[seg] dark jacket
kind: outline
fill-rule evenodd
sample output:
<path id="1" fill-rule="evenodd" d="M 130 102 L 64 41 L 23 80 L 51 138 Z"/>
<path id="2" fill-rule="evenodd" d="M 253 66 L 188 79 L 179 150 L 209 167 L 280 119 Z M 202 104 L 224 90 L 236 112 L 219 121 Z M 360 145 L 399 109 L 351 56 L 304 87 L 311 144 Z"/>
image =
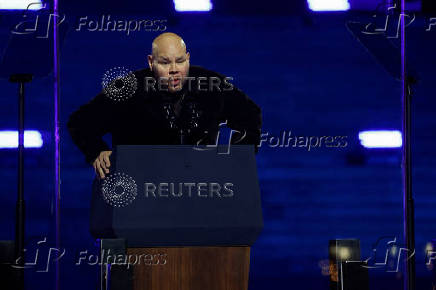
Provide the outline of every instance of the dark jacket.
<path id="1" fill-rule="evenodd" d="M 220 89 L 203 86 L 202 91 L 198 90 L 197 83 L 193 81 L 190 90 L 185 83 L 183 91 L 173 94 L 157 90 L 157 85 L 152 89 L 145 90 L 145 79 L 153 76 L 150 69 L 144 69 L 133 72 L 137 83 L 136 89 L 130 97 L 119 100 L 114 99 L 110 92 L 104 90 L 88 103 L 82 106 L 70 116 L 67 126 L 73 141 L 84 154 L 87 162 L 92 163 L 97 157 L 101 151 L 111 150 L 101 137 L 108 133 L 112 134 L 112 146 L 119 145 L 135 145 L 210 144 L 215 144 L 220 123 L 227 123 L 228 128 L 238 131 L 232 135 L 232 144 L 252 144 L 256 146 L 256 153 L 261 131 L 261 109 L 241 91 L 235 87 L 231 89 L 229 85 L 224 82 L 224 76 L 212 71 L 196 66 L 190 66 L 189 77 L 219 78 L 221 82 Z"/>

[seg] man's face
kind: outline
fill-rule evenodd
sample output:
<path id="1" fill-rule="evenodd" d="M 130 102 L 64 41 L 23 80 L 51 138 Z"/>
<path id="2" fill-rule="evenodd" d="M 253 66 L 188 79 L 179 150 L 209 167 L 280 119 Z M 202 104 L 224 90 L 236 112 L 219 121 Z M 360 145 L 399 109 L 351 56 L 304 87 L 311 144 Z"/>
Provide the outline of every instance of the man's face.
<path id="1" fill-rule="evenodd" d="M 182 45 L 180 41 L 170 41 L 159 44 L 154 55 L 150 55 L 148 60 L 149 64 L 157 79 L 161 79 L 161 84 L 168 87 L 168 91 L 172 93 L 181 90 L 189 72 L 189 53 L 186 52 L 186 48 Z"/>

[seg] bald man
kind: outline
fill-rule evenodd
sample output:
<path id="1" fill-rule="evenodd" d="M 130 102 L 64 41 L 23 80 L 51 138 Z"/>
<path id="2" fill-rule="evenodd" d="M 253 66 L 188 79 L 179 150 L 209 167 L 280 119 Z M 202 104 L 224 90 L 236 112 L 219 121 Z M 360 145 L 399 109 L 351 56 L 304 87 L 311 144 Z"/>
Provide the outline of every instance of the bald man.
<path id="1" fill-rule="evenodd" d="M 84 154 L 86 162 L 92 164 L 98 177 L 103 178 L 109 173 L 111 149 L 102 139 L 105 134 L 111 134 L 112 146 L 124 144 L 137 145 L 165 145 L 188 144 L 197 145 L 216 144 L 220 124 L 225 123 L 236 132 L 232 137 L 231 144 L 253 144 L 257 150 L 260 138 L 261 122 L 261 110 L 253 101 L 231 83 L 231 79 L 220 74 L 200 67 L 190 65 L 190 55 L 182 38 L 174 33 L 163 33 L 154 39 L 151 53 L 148 57 L 148 68 L 133 72 L 137 85 L 133 93 L 127 97 L 126 94 L 116 95 L 119 90 L 110 90 L 116 81 L 111 82 L 100 94 L 71 114 L 67 125 L 73 141 Z M 125 78 L 121 78 L 121 88 L 129 85 Z"/>
<path id="2" fill-rule="evenodd" d="M 189 65 L 190 54 L 186 50 L 186 45 L 181 37 L 173 33 L 164 33 L 155 38 L 152 44 L 152 54 L 148 56 L 148 61 L 149 67 L 153 72 L 155 77 L 165 81 L 162 82 L 168 86 L 168 91 L 173 93 L 182 89 L 184 82 L 186 82 L 189 73 L 190 63 Z"/>

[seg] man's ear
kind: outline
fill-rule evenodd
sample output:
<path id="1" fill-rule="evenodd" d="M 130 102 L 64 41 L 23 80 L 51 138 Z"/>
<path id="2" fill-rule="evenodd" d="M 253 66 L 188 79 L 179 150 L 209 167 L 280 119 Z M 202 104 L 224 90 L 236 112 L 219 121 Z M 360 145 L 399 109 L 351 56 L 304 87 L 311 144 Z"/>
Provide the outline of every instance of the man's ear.
<path id="1" fill-rule="evenodd" d="M 153 70 L 153 57 L 152 55 L 148 55 L 147 58 L 148 63 L 150 70 Z"/>
<path id="2" fill-rule="evenodd" d="M 190 61 L 190 54 L 188 51 L 186 54 L 188 62 Z"/>

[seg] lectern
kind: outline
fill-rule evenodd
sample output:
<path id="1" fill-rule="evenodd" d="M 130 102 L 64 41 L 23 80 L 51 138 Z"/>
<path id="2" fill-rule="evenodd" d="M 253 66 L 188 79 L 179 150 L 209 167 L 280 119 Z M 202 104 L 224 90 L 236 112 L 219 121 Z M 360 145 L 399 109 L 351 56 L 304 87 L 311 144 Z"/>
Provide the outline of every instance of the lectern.
<path id="1" fill-rule="evenodd" d="M 91 232 L 94 237 L 101 240 L 103 288 L 142 290 L 247 290 L 248 280 L 250 257 L 250 247 L 257 239 L 263 227 L 262 213 L 254 149 L 252 145 L 215 146 L 169 145 L 120 145 L 115 147 L 111 159 L 110 173 L 104 180 L 94 180 L 91 207 Z"/>

